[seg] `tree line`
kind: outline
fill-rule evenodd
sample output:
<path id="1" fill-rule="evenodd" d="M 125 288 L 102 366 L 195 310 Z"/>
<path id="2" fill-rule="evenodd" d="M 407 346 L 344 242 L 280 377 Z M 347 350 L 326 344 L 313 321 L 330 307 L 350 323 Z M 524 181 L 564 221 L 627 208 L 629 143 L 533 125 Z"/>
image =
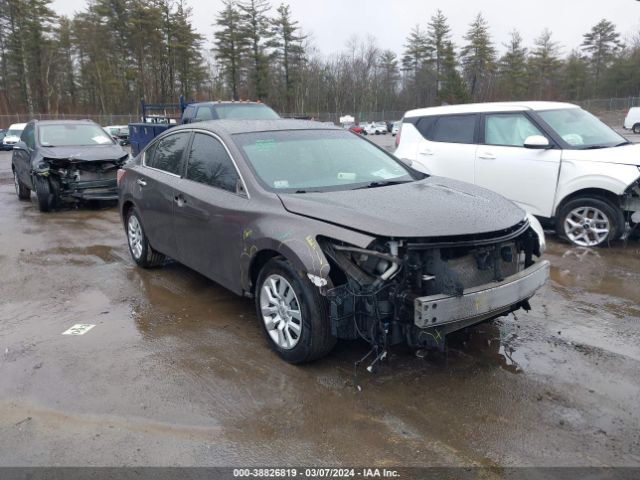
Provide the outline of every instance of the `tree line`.
<path id="1" fill-rule="evenodd" d="M 447 17 L 439 10 L 408 33 L 401 54 L 379 47 L 374 37 L 350 38 L 342 51 L 323 55 L 304 32 L 288 4 L 273 5 L 267 0 L 224 0 L 222 9 L 211 17 L 213 33 L 207 38 L 193 28 L 192 11 L 184 0 L 89 0 L 86 8 L 71 18 L 54 14 L 50 0 L 0 0 L 0 114 L 19 112 L 36 113 L 136 113 L 140 98 L 153 102 L 176 102 L 180 94 L 189 100 L 228 99 L 263 100 L 282 113 L 401 111 L 422 106 L 480 101 L 517 100 L 558 100 L 577 101 L 588 98 L 640 96 L 640 34 L 624 42 L 615 25 L 605 18 L 592 27 L 570 52 L 555 40 L 550 30 L 544 29 L 529 47 L 516 29 L 500 48 L 492 37 L 489 24 L 480 13 L 471 21 L 460 45 L 455 45 Z"/>

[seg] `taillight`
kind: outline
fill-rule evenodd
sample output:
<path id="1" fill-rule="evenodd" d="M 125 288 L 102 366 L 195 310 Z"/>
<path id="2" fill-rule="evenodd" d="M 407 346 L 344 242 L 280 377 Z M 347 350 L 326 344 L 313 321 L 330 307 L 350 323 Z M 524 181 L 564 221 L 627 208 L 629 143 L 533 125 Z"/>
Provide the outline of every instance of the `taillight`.
<path id="1" fill-rule="evenodd" d="M 395 144 L 397 148 L 399 146 L 401 133 L 402 127 L 402 122 L 399 127 L 398 131 L 396 135 Z"/>
<path id="2" fill-rule="evenodd" d="M 124 169 L 121 168 L 117 170 L 117 176 L 116 178 L 117 182 L 117 186 L 120 187 L 121 182 L 125 175 L 127 171 Z"/>

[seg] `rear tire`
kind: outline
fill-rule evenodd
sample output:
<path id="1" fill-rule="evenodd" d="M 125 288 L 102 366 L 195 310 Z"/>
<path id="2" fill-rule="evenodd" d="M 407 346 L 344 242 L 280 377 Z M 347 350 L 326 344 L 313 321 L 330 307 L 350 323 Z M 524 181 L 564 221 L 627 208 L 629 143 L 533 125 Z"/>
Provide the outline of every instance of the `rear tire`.
<path id="1" fill-rule="evenodd" d="M 55 196 L 49 180 L 47 177 L 43 177 L 39 175 L 33 175 L 33 183 L 37 197 L 39 210 L 42 212 L 49 212 L 55 207 Z"/>
<path id="2" fill-rule="evenodd" d="M 13 169 L 14 181 L 15 188 L 17 196 L 21 200 L 29 200 L 31 191 L 19 178 L 17 173 L 15 169 Z"/>
<path id="3" fill-rule="evenodd" d="M 327 355 L 335 345 L 337 339 L 331 335 L 327 300 L 311 282 L 302 274 L 294 269 L 289 262 L 281 258 L 274 258 L 267 263 L 260 272 L 256 285 L 255 298 L 257 314 L 266 337 L 272 349 L 283 359 L 293 364 L 298 364 L 312 361 Z"/>
<path id="4" fill-rule="evenodd" d="M 637 134 L 640 134 L 640 123 L 636 123 L 632 128 L 632 131 Z"/>
<path id="5" fill-rule="evenodd" d="M 605 246 L 617 239 L 623 234 L 625 223 L 623 213 L 620 208 L 607 199 L 599 197 L 577 197 L 565 203 L 559 210 L 556 220 L 556 233 L 562 238 L 577 246 L 588 247 Z"/>
<path id="6" fill-rule="evenodd" d="M 143 228 L 141 219 L 135 208 L 131 207 L 128 211 L 125 220 L 125 229 L 127 237 L 129 249 L 131 255 L 136 264 L 144 268 L 160 267 L 165 261 L 165 255 L 154 250 L 149 243 Z"/>

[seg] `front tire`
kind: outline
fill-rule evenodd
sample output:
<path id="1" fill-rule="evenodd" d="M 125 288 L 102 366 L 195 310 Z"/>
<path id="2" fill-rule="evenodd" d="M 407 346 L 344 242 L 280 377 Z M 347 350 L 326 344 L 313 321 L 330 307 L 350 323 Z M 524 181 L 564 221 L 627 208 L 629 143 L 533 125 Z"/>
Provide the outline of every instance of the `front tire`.
<path id="1" fill-rule="evenodd" d="M 306 277 L 292 267 L 290 263 L 280 257 L 269 261 L 260 272 L 257 282 L 255 296 L 257 314 L 260 320 L 266 337 L 272 349 L 283 359 L 294 364 L 310 362 L 328 354 L 335 344 L 336 340 L 331 334 L 326 297 L 321 296 L 318 288 L 312 285 Z"/>
<path id="2" fill-rule="evenodd" d="M 164 255 L 154 250 L 149 243 L 143 228 L 141 219 L 135 208 L 134 206 L 128 210 L 125 220 L 125 227 L 130 253 L 136 264 L 144 268 L 151 268 L 160 266 L 164 263 L 165 259 Z"/>
<path id="3" fill-rule="evenodd" d="M 637 134 L 640 134 L 640 123 L 636 123 L 632 128 L 632 131 Z"/>
<path id="4" fill-rule="evenodd" d="M 622 235 L 624 228 L 624 217 L 620 208 L 604 198 L 592 197 L 578 197 L 567 202 L 560 208 L 556 223 L 556 231 L 559 236 L 577 246 L 588 247 L 604 246 L 617 239 Z"/>
<path id="5" fill-rule="evenodd" d="M 38 207 L 41 212 L 50 212 L 54 207 L 56 202 L 56 198 L 48 178 L 38 175 L 33 175 L 33 183 L 38 202 Z"/>
<path id="6" fill-rule="evenodd" d="M 13 168 L 14 184 L 17 196 L 21 200 L 29 200 L 31 191 L 19 178 L 16 170 Z"/>

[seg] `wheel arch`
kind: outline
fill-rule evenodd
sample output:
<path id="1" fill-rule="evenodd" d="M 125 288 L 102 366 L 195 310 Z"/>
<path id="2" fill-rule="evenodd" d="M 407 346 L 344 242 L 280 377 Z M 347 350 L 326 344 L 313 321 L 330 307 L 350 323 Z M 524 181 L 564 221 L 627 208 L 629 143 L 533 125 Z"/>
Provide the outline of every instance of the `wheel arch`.
<path id="1" fill-rule="evenodd" d="M 615 207 L 620 207 L 620 196 L 613 192 L 612 191 L 600 188 L 583 188 L 567 195 L 561 200 L 557 204 L 554 214 L 555 217 L 566 203 L 576 198 L 583 197 L 590 198 L 603 199 L 611 202 Z"/>

